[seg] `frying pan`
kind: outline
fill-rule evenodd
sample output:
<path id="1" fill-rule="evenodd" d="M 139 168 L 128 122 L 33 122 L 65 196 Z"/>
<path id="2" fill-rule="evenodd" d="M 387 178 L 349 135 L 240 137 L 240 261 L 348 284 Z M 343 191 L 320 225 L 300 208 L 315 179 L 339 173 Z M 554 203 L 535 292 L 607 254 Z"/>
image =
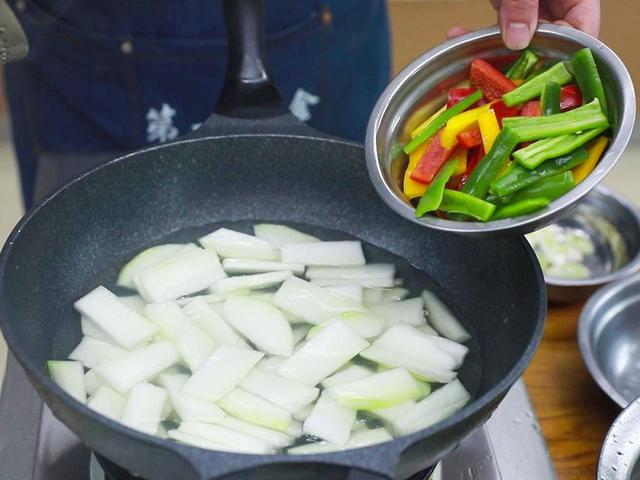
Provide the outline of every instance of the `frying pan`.
<path id="1" fill-rule="evenodd" d="M 528 364 L 541 337 L 546 310 L 544 280 L 532 250 L 522 238 L 482 240 L 431 231 L 398 216 L 381 201 L 369 181 L 362 146 L 315 132 L 285 113 L 264 61 L 263 4 L 254 0 L 227 0 L 224 5 L 229 39 L 229 69 L 216 112 L 200 130 L 174 143 L 150 148 L 116 159 L 76 178 L 32 209 L 14 228 L 0 256 L 0 325 L 8 344 L 38 392 L 56 416 L 94 450 L 125 469 L 153 480 L 266 479 L 345 479 L 354 469 L 374 479 L 403 479 L 436 463 L 486 420 Z M 405 258 L 399 264 L 402 275 L 420 270 L 425 284 L 447 302 L 473 335 L 470 353 L 459 379 L 472 391 L 473 400 L 461 411 L 433 427 L 379 445 L 347 451 L 307 456 L 235 454 L 204 450 L 145 435 L 103 417 L 71 398 L 48 377 L 45 361 L 66 358 L 81 336 L 79 317 L 72 309 L 72 302 L 100 283 L 113 287 L 118 266 L 146 246 L 169 240 L 186 240 L 220 225 L 245 228 L 255 221 L 288 223 L 330 239 L 356 237 L 366 242 L 366 253 Z"/>

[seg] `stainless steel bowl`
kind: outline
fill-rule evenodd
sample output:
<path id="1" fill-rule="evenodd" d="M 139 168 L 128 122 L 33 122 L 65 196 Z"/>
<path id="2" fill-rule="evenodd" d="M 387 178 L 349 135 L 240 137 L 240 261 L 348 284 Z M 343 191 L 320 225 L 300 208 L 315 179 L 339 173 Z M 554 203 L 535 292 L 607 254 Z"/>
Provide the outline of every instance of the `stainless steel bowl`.
<path id="1" fill-rule="evenodd" d="M 568 279 L 553 277 L 545 272 L 545 281 L 547 285 L 548 299 L 555 302 L 570 302 L 582 300 L 604 285 L 627 277 L 640 269 L 640 211 L 630 200 L 609 188 L 599 185 L 578 202 L 575 208 L 554 224 L 564 228 L 577 230 L 588 236 L 595 248 L 595 252 L 584 259 L 592 273 L 591 277 L 583 279 Z"/>
<path id="2" fill-rule="evenodd" d="M 597 480 L 640 480 L 640 399 L 636 399 L 626 407 L 613 423 L 608 432 L 601 450 L 598 465 Z"/>
<path id="3" fill-rule="evenodd" d="M 640 274 L 636 274 L 619 282 L 608 285 L 592 296 L 586 304 L 581 314 L 578 329 L 578 343 L 587 368 L 603 391 L 622 407 L 625 407 L 636 398 L 640 396 Z"/>
<path id="4" fill-rule="evenodd" d="M 564 213 L 601 181 L 619 159 L 630 139 L 636 115 L 636 102 L 632 80 L 624 64 L 616 54 L 600 41 L 582 32 L 566 27 L 549 24 L 540 24 L 532 43 L 533 48 L 549 58 L 567 59 L 579 49 L 585 47 L 592 49 L 607 89 L 608 104 L 613 118 L 613 139 L 595 170 L 582 182 L 571 191 L 542 210 L 527 216 L 489 222 L 459 222 L 431 217 L 415 218 L 415 210 L 402 194 L 399 179 L 407 160 L 400 147 L 402 131 L 405 121 L 425 96 L 442 91 L 463 79 L 472 60 L 479 57 L 490 57 L 507 54 L 497 27 L 481 30 L 446 42 L 420 56 L 395 77 L 382 94 L 370 117 L 366 141 L 367 166 L 375 188 L 387 204 L 399 214 L 412 221 L 434 229 L 479 236 L 513 235 L 526 233 L 550 223 Z"/>

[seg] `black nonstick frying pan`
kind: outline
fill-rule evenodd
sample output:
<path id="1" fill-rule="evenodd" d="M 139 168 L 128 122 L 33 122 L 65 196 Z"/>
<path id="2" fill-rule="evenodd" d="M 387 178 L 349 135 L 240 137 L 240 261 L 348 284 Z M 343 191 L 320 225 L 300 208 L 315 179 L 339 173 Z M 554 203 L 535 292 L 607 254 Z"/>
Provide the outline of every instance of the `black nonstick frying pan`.
<path id="1" fill-rule="evenodd" d="M 405 478 L 436 463 L 486 420 L 529 363 L 540 339 L 546 311 L 544 281 L 532 250 L 522 238 L 480 240 L 427 230 L 394 214 L 378 197 L 370 183 L 360 145 L 316 133 L 285 112 L 264 63 L 262 4 L 254 0 L 225 0 L 225 11 L 230 38 L 230 69 L 215 113 L 198 132 L 172 144 L 150 148 L 112 161 L 71 181 L 28 213 L 14 229 L 0 257 L 0 326 L 9 346 L 50 409 L 90 447 L 122 467 L 152 480 L 266 479 L 344 479 L 353 470 L 365 471 L 374 479 Z M 372 258 L 397 259 L 402 275 L 432 289 L 444 299 L 472 333 L 471 352 L 459 376 L 472 393 L 473 401 L 458 413 L 431 428 L 382 444 L 355 450 L 307 456 L 233 454 L 199 449 L 141 434 L 101 416 L 72 399 L 48 378 L 46 360 L 66 358 L 81 336 L 79 317 L 71 303 L 101 282 L 112 287 L 118 267 L 135 253 L 150 244 L 189 238 L 220 225 L 245 228 L 254 221 L 286 222 L 329 239 L 357 237 L 365 241 L 365 252 Z"/>

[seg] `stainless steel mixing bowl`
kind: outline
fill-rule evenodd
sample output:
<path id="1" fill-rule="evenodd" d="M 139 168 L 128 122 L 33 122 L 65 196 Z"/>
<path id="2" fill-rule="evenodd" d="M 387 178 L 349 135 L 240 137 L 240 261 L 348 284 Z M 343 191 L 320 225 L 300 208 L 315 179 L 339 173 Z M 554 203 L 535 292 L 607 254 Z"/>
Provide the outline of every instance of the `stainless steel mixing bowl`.
<path id="1" fill-rule="evenodd" d="M 593 52 L 607 90 L 608 105 L 612 115 L 613 139 L 597 167 L 583 182 L 544 209 L 530 215 L 485 223 L 452 221 L 429 216 L 417 219 L 414 209 L 401 192 L 400 179 L 407 160 L 401 149 L 402 135 L 405 122 L 417 106 L 465 78 L 472 60 L 479 57 L 492 57 L 507 54 L 497 27 L 481 30 L 446 42 L 422 55 L 400 72 L 385 90 L 374 108 L 369 122 L 366 141 L 367 166 L 375 188 L 387 204 L 399 214 L 412 221 L 434 229 L 479 236 L 513 235 L 526 233 L 550 223 L 564 213 L 601 181 L 619 159 L 630 139 L 636 115 L 636 102 L 632 80 L 625 66 L 617 55 L 600 41 L 584 33 L 571 28 L 549 24 L 540 24 L 532 43 L 532 48 L 549 58 L 567 59 L 582 47 L 589 47 Z"/>

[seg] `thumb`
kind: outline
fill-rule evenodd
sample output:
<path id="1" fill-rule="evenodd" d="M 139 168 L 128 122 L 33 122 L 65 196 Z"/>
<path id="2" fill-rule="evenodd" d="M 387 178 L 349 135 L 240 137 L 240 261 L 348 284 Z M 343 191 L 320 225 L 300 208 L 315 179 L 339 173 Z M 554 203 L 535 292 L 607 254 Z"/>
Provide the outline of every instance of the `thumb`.
<path id="1" fill-rule="evenodd" d="M 509 48 L 515 50 L 520 50 L 527 47 L 534 33 L 537 24 L 538 16 L 538 0 L 502 0 L 499 12 L 499 21 L 505 45 Z"/>

